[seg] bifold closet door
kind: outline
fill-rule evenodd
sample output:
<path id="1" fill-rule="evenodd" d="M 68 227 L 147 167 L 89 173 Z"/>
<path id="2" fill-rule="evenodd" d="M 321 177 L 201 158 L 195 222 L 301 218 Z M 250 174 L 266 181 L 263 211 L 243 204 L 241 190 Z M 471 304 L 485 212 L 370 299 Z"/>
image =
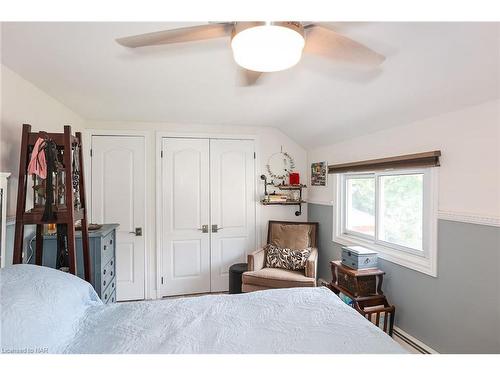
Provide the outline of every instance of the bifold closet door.
<path id="1" fill-rule="evenodd" d="M 210 291 L 210 255 L 209 206 L 209 139 L 163 138 L 162 142 L 161 195 L 162 193 L 161 222 L 161 285 L 160 290 L 162 296 L 171 295 L 201 293 Z"/>
<path id="2" fill-rule="evenodd" d="M 255 249 L 255 179 L 254 156 L 254 142 L 250 140 L 225 140 L 211 139 L 210 144 L 210 154 L 211 236 L 211 292 L 228 291 L 228 274 L 229 268 L 232 264 L 246 262 L 247 254 Z"/>

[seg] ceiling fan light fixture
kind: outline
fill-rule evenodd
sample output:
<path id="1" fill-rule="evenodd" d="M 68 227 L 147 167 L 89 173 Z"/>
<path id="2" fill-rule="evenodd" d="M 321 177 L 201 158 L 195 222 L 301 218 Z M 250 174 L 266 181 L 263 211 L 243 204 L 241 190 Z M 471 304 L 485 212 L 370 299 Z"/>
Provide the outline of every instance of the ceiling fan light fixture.
<path id="1" fill-rule="evenodd" d="M 237 64 L 246 69 L 259 72 L 273 72 L 287 69 L 295 65 L 300 61 L 305 43 L 304 37 L 301 29 L 293 25 L 289 26 L 282 26 L 278 24 L 267 24 L 246 28 L 236 33 L 233 37 L 231 43 L 234 58 Z"/>

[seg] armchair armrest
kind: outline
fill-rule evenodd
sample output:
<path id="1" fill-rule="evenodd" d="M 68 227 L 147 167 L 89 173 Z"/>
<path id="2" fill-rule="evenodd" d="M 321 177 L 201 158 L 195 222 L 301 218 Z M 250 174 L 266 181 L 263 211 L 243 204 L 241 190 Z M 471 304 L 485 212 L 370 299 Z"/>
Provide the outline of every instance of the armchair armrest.
<path id="1" fill-rule="evenodd" d="M 317 248 L 312 248 L 312 249 L 311 253 L 306 261 L 305 270 L 305 276 L 308 277 L 316 279 L 317 269 L 317 264 L 318 252 Z"/>
<path id="2" fill-rule="evenodd" d="M 264 268 L 265 262 L 265 248 L 261 248 L 249 254 L 248 253 L 247 259 L 248 267 L 248 271 L 256 271 L 261 269 Z"/>

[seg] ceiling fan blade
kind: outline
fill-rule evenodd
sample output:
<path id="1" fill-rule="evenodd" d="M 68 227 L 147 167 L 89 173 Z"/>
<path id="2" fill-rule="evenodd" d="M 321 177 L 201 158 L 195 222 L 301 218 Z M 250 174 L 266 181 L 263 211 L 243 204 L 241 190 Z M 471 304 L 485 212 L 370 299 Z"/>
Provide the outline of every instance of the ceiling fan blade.
<path id="1" fill-rule="evenodd" d="M 323 26 L 314 24 L 310 24 L 306 26 L 307 33 L 306 36 L 306 44 L 304 50 L 305 52 L 325 57 L 334 60 L 368 66 L 378 66 L 385 60 L 384 56 L 372 50 L 364 45 Z"/>
<path id="2" fill-rule="evenodd" d="M 214 24 L 195 26 L 161 31 L 120 38 L 116 39 L 116 42 L 126 47 L 132 48 L 157 45 L 188 42 L 229 36 L 233 26 L 233 23 L 218 23 Z"/>
<path id="3" fill-rule="evenodd" d="M 240 86 L 251 86 L 257 83 L 257 82 L 262 75 L 263 73 L 261 72 L 253 71 L 242 68 L 239 69 L 240 82 Z"/>

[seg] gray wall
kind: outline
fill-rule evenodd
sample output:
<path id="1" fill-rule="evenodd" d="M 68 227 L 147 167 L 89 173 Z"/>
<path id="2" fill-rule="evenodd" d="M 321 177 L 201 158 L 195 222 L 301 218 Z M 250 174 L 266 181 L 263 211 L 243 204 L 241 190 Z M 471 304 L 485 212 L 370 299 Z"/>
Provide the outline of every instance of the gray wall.
<path id="1" fill-rule="evenodd" d="M 396 306 L 396 325 L 405 331 L 441 353 L 500 353 L 500 228 L 473 224 L 439 220 L 438 227 L 438 277 L 435 278 L 383 260 L 379 261 L 380 268 L 387 272 L 383 284 L 383 289 L 390 302 Z M 340 246 L 332 242 L 333 220 L 333 211 L 332 206 L 309 204 L 308 211 L 308 220 L 319 222 L 319 262 L 318 269 L 319 277 L 331 282 L 330 260 L 340 259 Z"/>

